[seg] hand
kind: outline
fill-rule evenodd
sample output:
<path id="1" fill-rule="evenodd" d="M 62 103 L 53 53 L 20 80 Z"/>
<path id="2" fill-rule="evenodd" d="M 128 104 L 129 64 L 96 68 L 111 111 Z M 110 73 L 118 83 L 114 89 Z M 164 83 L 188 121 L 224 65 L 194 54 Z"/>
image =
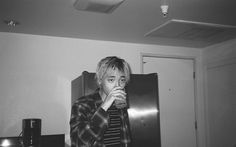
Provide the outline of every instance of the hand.
<path id="1" fill-rule="evenodd" d="M 127 108 L 127 103 L 125 99 L 121 100 L 115 100 L 115 104 L 116 108 L 121 109 L 125 108 L 126 106 Z"/>
<path id="2" fill-rule="evenodd" d="M 112 90 L 107 96 L 101 106 L 106 112 L 108 108 L 110 108 L 114 101 L 118 101 L 116 102 L 114 102 L 118 104 L 119 102 L 119 106 L 117 107 L 122 108 L 123 108 L 124 104 L 126 107 L 126 94 L 123 89 L 124 88 L 118 87 L 113 88 Z"/>

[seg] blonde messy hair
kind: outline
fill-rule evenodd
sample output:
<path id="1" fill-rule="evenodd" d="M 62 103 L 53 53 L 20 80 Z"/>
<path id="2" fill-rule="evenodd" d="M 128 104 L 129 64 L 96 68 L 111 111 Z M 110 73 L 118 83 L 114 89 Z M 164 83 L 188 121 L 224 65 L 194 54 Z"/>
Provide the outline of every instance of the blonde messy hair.
<path id="1" fill-rule="evenodd" d="M 123 59 L 119 58 L 115 56 L 110 56 L 105 58 L 104 58 L 99 62 L 97 66 L 95 78 L 97 82 L 97 83 L 99 87 L 99 81 L 103 79 L 104 75 L 106 74 L 109 69 L 119 69 L 117 70 L 125 74 L 126 82 L 127 83 L 129 82 L 130 78 L 131 71 L 130 68 L 129 64 Z"/>

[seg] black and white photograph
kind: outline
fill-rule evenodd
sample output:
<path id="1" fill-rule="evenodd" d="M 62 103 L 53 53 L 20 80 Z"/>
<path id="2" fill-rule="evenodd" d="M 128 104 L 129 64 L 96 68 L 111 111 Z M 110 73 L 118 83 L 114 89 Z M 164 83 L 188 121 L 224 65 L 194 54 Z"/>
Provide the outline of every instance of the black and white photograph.
<path id="1" fill-rule="evenodd" d="M 236 147 L 236 0 L 231 0 L 0 0 L 0 147 Z"/>

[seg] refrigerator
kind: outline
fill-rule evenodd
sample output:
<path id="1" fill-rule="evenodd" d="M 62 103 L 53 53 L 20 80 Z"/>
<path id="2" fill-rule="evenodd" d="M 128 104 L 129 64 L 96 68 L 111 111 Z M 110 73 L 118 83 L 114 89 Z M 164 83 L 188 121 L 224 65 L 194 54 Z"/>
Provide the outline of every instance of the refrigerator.
<path id="1" fill-rule="evenodd" d="M 130 126 L 132 147 L 161 147 L 160 124 L 160 111 L 159 107 L 158 86 L 158 78 L 157 73 L 151 73 L 149 74 L 131 74 L 130 81 L 126 87 L 128 106 L 129 124 Z M 71 82 L 71 104 L 78 98 L 82 96 L 87 95 L 93 92 L 98 88 L 96 84 L 95 73 L 92 73 L 85 71 L 82 74 Z"/>

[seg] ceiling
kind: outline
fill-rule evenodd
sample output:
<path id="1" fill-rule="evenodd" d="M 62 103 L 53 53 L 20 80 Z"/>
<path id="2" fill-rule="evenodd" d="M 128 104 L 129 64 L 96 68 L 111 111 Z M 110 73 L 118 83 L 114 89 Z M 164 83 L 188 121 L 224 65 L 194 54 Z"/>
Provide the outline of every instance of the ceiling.
<path id="1" fill-rule="evenodd" d="M 144 36 L 150 31 L 172 19 L 210 23 L 236 26 L 236 0 L 166 0 L 169 5 L 169 9 L 167 17 L 163 17 L 160 7 L 162 0 L 126 0 L 116 9 L 110 14 L 82 11 L 76 10 L 73 6 L 75 0 L 0 0 L 0 32 L 9 32 L 29 34 L 76 38 L 89 39 L 112 41 L 148 44 L 167 45 L 204 48 L 209 44 L 202 44 L 198 41 L 174 38 L 162 37 L 155 36 L 157 37 Z M 14 20 L 20 23 L 14 27 L 9 26 L 4 22 L 9 20 Z"/>

